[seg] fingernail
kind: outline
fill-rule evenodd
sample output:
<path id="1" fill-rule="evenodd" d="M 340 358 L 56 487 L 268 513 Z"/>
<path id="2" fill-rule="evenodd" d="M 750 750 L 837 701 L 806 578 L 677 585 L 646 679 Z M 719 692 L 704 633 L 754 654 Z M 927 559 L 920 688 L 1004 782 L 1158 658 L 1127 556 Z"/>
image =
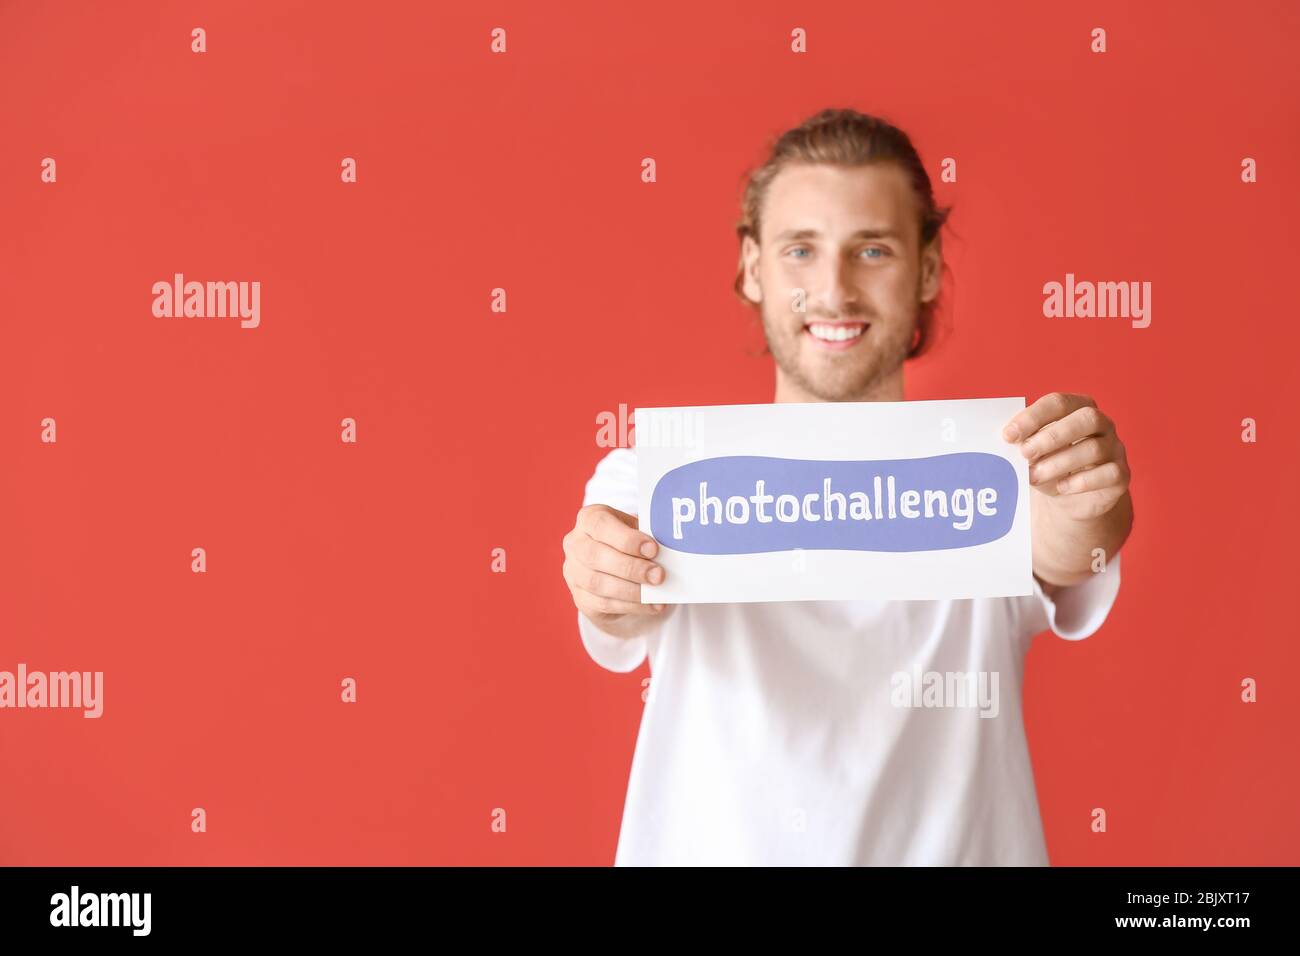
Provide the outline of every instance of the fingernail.
<path id="1" fill-rule="evenodd" d="M 653 557 L 656 547 L 655 541 L 645 541 L 640 548 L 641 553 L 646 557 Z"/>
<path id="2" fill-rule="evenodd" d="M 648 571 L 648 578 L 651 583 L 656 585 L 662 582 L 664 576 L 664 572 L 662 568 L 657 566 Z"/>
<path id="3" fill-rule="evenodd" d="M 1009 424 L 1004 428 L 1003 435 L 1007 441 L 1013 442 L 1019 439 L 1020 435 L 1019 428 L 1013 424 Z"/>
<path id="4" fill-rule="evenodd" d="M 1068 479 L 1063 479 L 1057 483 L 1057 491 L 1063 493 L 1068 492 L 1071 486 L 1071 481 Z"/>
<path id="5" fill-rule="evenodd" d="M 661 612 L 665 606 L 661 604 L 655 604 L 651 606 L 655 612 Z"/>

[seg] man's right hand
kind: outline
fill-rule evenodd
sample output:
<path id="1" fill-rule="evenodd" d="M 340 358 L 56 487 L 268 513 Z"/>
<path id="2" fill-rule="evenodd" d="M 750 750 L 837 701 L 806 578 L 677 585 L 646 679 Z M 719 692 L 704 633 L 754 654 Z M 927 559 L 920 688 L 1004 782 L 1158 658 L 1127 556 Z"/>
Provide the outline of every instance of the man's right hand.
<path id="1" fill-rule="evenodd" d="M 652 537 L 638 530 L 636 517 L 605 505 L 589 505 L 578 512 L 574 528 L 563 538 L 564 563 L 563 573 L 578 610 L 603 631 L 619 637 L 633 637 L 650 629 L 663 619 L 672 606 L 639 603 L 641 583 L 662 584 L 666 573 L 663 567 L 651 560 L 658 552 L 659 545 Z"/>

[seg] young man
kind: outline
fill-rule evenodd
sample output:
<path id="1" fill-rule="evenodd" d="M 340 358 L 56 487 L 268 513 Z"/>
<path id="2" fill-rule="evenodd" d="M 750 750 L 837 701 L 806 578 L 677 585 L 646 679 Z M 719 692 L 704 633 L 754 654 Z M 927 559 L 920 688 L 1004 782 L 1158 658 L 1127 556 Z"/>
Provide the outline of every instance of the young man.
<path id="1" fill-rule="evenodd" d="M 1047 857 L 1021 714 L 1022 664 L 1032 636 L 1046 628 L 1071 641 L 1088 637 L 1104 622 L 1119 589 L 1121 548 L 1132 522 L 1128 464 L 1113 423 L 1088 396 L 1052 392 L 1008 421 L 1004 435 L 1030 460 L 1033 595 L 999 599 L 641 605 L 638 586 L 664 580 L 654 540 L 637 529 L 635 450 L 615 449 L 598 463 L 573 529 L 564 538 L 564 576 L 577 607 L 580 637 L 594 661 L 613 672 L 631 672 L 649 655 L 652 678 L 632 765 L 615 865 L 675 864 L 914 865 L 1044 865 Z M 776 370 L 775 402 L 904 400 L 903 364 L 926 346 L 942 270 L 940 231 L 947 213 L 935 207 L 929 178 L 907 135 L 882 121 L 848 110 L 826 110 L 779 138 L 768 161 L 752 175 L 744 199 L 736 292 L 759 309 Z M 991 709 L 897 706 L 894 676 L 930 673 L 976 675 L 999 696 Z M 796 288 L 804 290 L 805 312 L 793 311 Z M 1105 553 L 1104 572 L 1094 573 L 1095 548 Z"/>

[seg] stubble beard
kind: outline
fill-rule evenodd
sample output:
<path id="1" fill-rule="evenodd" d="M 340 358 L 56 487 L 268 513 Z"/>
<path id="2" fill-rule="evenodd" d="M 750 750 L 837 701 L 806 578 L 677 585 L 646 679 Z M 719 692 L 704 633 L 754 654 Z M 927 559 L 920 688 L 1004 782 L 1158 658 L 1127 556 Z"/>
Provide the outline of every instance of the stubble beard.
<path id="1" fill-rule="evenodd" d="M 916 318 L 909 324 L 880 322 L 866 316 L 860 316 L 871 325 L 863 334 L 865 339 L 844 353 L 826 353 L 814 368 L 810 362 L 809 343 L 804 343 L 803 317 L 786 314 L 775 320 L 764 309 L 762 315 L 763 327 L 769 350 L 781 374 L 800 391 L 826 402 L 866 400 L 884 380 L 902 366 L 911 347 L 916 326 Z"/>

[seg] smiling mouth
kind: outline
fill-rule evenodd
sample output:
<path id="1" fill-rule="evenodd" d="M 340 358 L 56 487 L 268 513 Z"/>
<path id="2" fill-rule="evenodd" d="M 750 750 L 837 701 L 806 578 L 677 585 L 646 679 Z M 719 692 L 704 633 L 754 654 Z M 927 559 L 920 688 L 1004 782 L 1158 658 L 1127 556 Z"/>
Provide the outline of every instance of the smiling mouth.
<path id="1" fill-rule="evenodd" d="M 843 350 L 851 347 L 862 338 L 870 323 L 858 321 L 840 322 L 829 322 L 813 321 L 805 324 L 803 331 L 820 347 L 835 350 Z"/>

